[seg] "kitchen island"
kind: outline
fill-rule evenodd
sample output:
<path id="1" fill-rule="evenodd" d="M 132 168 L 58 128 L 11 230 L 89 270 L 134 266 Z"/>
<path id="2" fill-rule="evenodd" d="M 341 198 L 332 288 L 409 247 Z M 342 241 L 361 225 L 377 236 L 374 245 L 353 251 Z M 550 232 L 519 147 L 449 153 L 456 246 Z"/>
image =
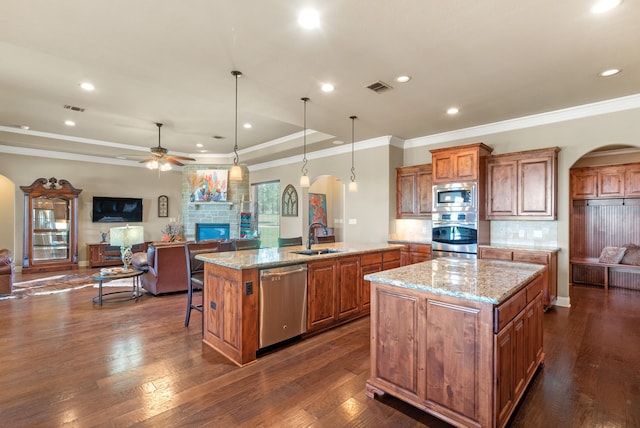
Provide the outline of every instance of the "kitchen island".
<path id="1" fill-rule="evenodd" d="M 196 257 L 205 262 L 205 281 L 203 293 L 203 320 L 204 324 L 203 339 L 204 343 L 223 354 L 235 363 L 241 366 L 255 362 L 259 345 L 260 324 L 259 309 L 260 304 L 259 291 L 260 272 L 267 269 L 296 265 L 307 265 L 306 327 L 305 336 L 317 333 L 360 317 L 368 315 L 370 306 L 370 287 L 368 281 L 363 280 L 364 274 L 400 267 L 400 246 L 386 243 L 338 243 L 312 245 L 314 253 L 306 254 L 303 246 L 200 254 Z"/>
<path id="2" fill-rule="evenodd" d="M 364 277 L 371 282 L 371 372 L 367 385 L 367 395 L 371 397 L 388 393 L 456 426 L 465 427 L 504 427 L 535 373 L 544 360 L 542 336 L 542 291 L 544 266 L 491 260 L 440 258 L 435 260 L 371 274 Z"/>

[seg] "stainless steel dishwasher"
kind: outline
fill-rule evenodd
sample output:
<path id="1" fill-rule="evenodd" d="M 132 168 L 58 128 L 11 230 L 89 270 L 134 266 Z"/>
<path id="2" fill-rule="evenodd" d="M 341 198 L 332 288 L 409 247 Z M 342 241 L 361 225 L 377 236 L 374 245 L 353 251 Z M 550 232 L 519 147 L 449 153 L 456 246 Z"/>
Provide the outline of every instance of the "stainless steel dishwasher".
<path id="1" fill-rule="evenodd" d="M 307 264 L 298 264 L 289 266 L 260 270 L 259 311 L 259 348 L 263 348 L 294 337 L 306 332 L 307 296 Z"/>

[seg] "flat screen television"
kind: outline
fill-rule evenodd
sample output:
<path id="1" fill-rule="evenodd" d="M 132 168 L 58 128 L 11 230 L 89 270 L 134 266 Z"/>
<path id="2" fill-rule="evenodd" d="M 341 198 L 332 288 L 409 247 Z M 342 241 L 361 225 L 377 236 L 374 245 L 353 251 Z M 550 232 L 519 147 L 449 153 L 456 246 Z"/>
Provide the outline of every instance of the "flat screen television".
<path id="1" fill-rule="evenodd" d="M 143 209 L 142 198 L 105 197 L 93 196 L 92 217 L 93 222 L 109 223 L 122 222 L 143 222 Z"/>

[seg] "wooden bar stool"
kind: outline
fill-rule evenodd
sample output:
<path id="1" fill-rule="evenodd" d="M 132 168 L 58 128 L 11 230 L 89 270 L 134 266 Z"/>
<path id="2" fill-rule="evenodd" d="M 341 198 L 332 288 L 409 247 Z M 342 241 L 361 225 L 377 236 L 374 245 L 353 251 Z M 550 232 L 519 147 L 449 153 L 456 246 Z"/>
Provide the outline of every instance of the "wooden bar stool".
<path id="1" fill-rule="evenodd" d="M 195 243 L 185 243 L 185 249 L 188 280 L 187 307 L 185 321 L 185 328 L 189 325 L 191 310 L 194 309 L 202 313 L 203 311 L 202 303 L 198 304 L 193 304 L 193 296 L 194 290 L 202 290 L 204 285 L 204 270 L 205 262 L 194 258 L 199 254 L 217 252 L 218 248 L 219 242 L 215 241 Z"/>

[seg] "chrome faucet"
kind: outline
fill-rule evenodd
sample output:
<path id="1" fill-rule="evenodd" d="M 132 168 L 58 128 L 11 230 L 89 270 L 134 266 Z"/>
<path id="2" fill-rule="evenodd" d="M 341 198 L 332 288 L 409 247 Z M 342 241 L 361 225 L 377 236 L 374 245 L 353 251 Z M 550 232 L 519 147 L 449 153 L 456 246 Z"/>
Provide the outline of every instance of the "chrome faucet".
<path id="1" fill-rule="evenodd" d="M 311 250 L 312 242 L 312 233 L 311 233 L 313 226 L 321 226 L 324 230 L 326 234 L 327 232 L 327 226 L 320 222 L 314 222 L 309 225 L 308 233 L 307 250 Z"/>

